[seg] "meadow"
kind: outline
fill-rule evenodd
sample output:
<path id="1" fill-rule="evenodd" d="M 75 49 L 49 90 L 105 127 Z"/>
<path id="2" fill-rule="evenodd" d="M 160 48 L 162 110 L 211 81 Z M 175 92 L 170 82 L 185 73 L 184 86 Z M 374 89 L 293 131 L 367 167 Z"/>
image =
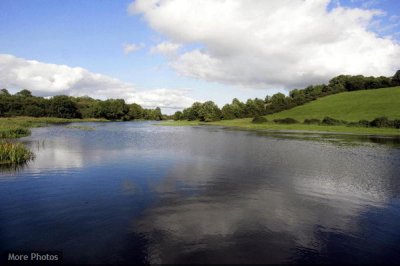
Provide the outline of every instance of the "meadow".
<path id="1" fill-rule="evenodd" d="M 302 123 L 307 119 L 317 119 L 322 121 L 325 117 L 329 117 L 348 122 L 358 122 L 362 120 L 372 121 L 376 118 L 383 117 L 390 119 L 400 119 L 400 87 L 394 87 L 371 90 L 364 90 L 349 92 L 345 92 L 320 98 L 316 100 L 294 108 L 269 115 L 264 116 L 268 122 L 260 123 L 252 123 L 253 118 L 247 118 L 227 120 L 223 120 L 211 122 L 187 121 L 166 121 L 161 123 L 161 125 L 172 126 L 188 126 L 211 125 L 240 128 L 240 129 L 253 130 L 290 131 L 309 131 L 347 133 L 358 134 L 385 135 L 400 135 L 400 129 L 380 127 L 366 127 L 359 125 L 338 125 L 306 124 Z M 275 119 L 285 119 L 287 118 L 296 119 L 299 123 L 292 124 L 283 124 L 274 122 Z"/>
<path id="2" fill-rule="evenodd" d="M 340 120 L 344 120 L 348 122 L 357 122 L 360 120 L 372 120 L 379 117 L 386 117 L 390 119 L 400 119 L 400 87 L 394 87 L 371 90 L 364 90 L 349 92 L 345 92 L 324 97 L 318 99 L 309 103 L 287 110 L 277 113 L 265 116 L 269 120 L 289 117 L 297 120 L 301 122 L 306 119 L 322 119 L 328 116 Z"/>

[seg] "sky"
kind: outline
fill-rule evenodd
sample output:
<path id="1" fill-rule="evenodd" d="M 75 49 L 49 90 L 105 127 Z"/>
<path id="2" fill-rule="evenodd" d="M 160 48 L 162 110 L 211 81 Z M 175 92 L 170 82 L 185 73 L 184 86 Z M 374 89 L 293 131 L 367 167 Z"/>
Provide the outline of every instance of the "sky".
<path id="1" fill-rule="evenodd" d="M 302 88 L 308 85 L 328 82 L 331 78 L 340 74 L 384 76 L 392 76 L 400 66 L 400 1 L 396 0 L 241 0 L 85 0 L 56 1 L 52 0 L 0 0 L 0 87 L 16 92 L 22 89 L 31 90 L 34 95 L 47 96 L 62 94 L 77 96 L 87 95 L 98 99 L 115 98 L 124 98 L 128 103 L 135 102 L 149 108 L 160 107 L 167 114 L 189 106 L 195 101 L 213 100 L 221 107 L 235 98 L 245 101 L 249 98 L 264 98 L 277 92 L 285 93 L 294 88 Z"/>

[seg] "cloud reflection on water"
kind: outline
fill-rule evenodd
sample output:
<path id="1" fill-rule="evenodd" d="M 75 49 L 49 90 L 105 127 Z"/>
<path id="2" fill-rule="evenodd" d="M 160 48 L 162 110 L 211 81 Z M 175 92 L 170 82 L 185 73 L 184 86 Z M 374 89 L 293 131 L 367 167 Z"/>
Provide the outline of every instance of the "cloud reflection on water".
<path id="1" fill-rule="evenodd" d="M 321 252 L 330 241 L 322 238 L 321 233 L 337 233 L 356 238 L 361 237 L 360 217 L 372 208 L 384 208 L 393 194 L 391 181 L 396 177 L 396 164 L 400 167 L 399 160 L 394 162 L 389 159 L 385 149 L 365 147 L 338 147 L 327 143 L 321 150 L 321 144 L 302 142 L 288 144 L 284 141 L 271 141 L 265 143 L 246 141 L 248 149 L 243 153 L 235 152 L 242 145 L 239 141 L 227 145 L 216 142 L 206 148 L 194 144 L 187 148 L 194 155 L 184 162 L 177 162 L 164 179 L 152 188 L 163 199 L 146 211 L 142 218 L 134 221 L 134 232 L 147 235 L 150 244 L 148 250 L 152 263 L 161 263 L 188 262 L 195 257 L 196 261 L 207 262 L 212 258 L 220 262 L 287 262 L 293 259 L 294 250 L 307 250 L 317 253 Z M 269 248 L 255 252 L 261 245 Z M 263 149 L 280 152 L 263 153 Z M 217 157 L 210 150 L 219 150 Z M 171 250 L 182 250 L 178 254 Z M 264 157 L 257 156 L 260 151 Z M 279 251 L 273 251 L 279 245 Z"/>

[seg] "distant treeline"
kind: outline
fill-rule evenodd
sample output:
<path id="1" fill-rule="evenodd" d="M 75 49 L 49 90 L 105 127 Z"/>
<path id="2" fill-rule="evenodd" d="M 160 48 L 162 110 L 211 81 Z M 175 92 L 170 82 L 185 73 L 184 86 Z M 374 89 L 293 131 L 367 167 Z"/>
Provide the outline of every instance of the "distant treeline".
<path id="1" fill-rule="evenodd" d="M 82 97 L 74 97 L 62 95 L 52 97 L 48 99 L 41 97 L 33 96 L 29 90 L 23 90 L 13 95 L 9 93 L 7 89 L 2 89 L 0 92 L 0 117 L 15 116 L 51 117 L 66 118 L 103 118 L 111 120 L 132 120 L 136 119 L 155 120 L 162 120 L 163 118 L 160 108 L 150 109 L 146 109 L 137 104 L 126 104 L 123 99 L 118 99 L 98 100 L 86 96 Z"/>
<path id="2" fill-rule="evenodd" d="M 365 77 L 361 75 L 354 76 L 346 75 L 340 75 L 330 80 L 328 84 L 324 84 L 309 86 L 304 89 L 295 89 L 289 92 L 289 96 L 279 93 L 267 97 L 263 100 L 257 98 L 253 99 L 249 99 L 244 103 L 235 98 L 231 104 L 226 104 L 220 109 L 214 102 L 210 101 L 203 103 L 195 102 L 192 106 L 181 111 L 177 111 L 174 115 L 174 120 L 186 120 L 215 121 L 223 119 L 225 120 L 239 118 L 254 117 L 271 114 L 292 108 L 309 102 L 321 97 L 347 91 L 365 90 L 382 88 L 400 86 L 400 70 L 392 77 Z"/>

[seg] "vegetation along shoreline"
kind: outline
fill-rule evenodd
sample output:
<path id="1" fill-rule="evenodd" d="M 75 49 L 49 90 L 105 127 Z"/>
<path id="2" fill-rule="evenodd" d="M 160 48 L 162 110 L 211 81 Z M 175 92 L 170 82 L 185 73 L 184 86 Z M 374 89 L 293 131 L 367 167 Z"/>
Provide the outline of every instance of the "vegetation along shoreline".
<path id="1" fill-rule="evenodd" d="M 251 130 L 328 132 L 396 136 L 400 136 L 400 70 L 392 77 L 372 77 L 341 75 L 330 80 L 328 84 L 324 84 L 309 86 L 303 89 L 293 89 L 287 97 L 281 93 L 261 99 L 249 99 L 244 103 L 235 98 L 231 104 L 226 104 L 220 109 L 213 101 L 196 102 L 190 107 L 169 116 L 161 113 L 161 108 L 147 109 L 135 103 L 128 104 L 122 99 L 99 100 L 88 97 L 76 97 L 60 95 L 49 98 L 33 96 L 31 92 L 25 89 L 13 95 L 9 93 L 7 89 L 0 90 L 0 163 L 19 163 L 30 160 L 33 155 L 23 144 L 10 140 L 30 135 L 30 128 L 51 124 L 77 122 L 149 120 L 167 120 L 160 124 L 172 126 L 195 125 L 212 125 Z M 93 128 L 82 126 L 69 127 L 84 130 L 93 130 Z"/>

